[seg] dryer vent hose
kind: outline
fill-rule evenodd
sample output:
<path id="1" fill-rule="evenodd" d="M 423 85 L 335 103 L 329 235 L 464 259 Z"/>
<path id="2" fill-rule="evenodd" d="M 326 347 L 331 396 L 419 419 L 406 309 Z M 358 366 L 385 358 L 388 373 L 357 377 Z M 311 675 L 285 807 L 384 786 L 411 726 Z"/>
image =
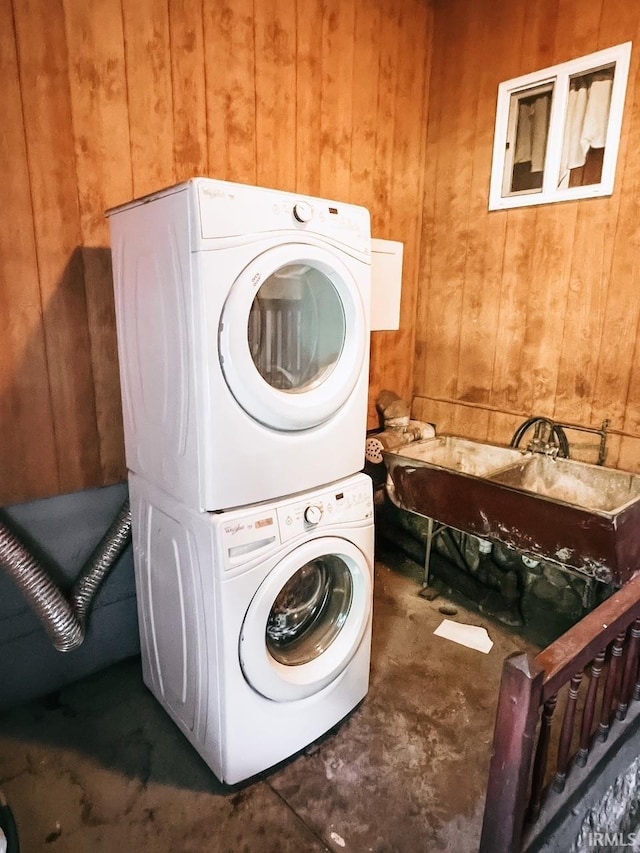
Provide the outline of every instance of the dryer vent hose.
<path id="1" fill-rule="evenodd" d="M 53 580 L 47 571 L 7 523 L 0 518 L 0 568 L 4 569 L 17 585 L 40 620 L 57 650 L 63 652 L 70 651 L 80 646 L 84 640 L 88 613 L 97 592 L 108 573 L 129 544 L 131 537 L 131 515 L 128 498 L 121 507 L 114 521 L 86 563 L 67 597 Z"/>

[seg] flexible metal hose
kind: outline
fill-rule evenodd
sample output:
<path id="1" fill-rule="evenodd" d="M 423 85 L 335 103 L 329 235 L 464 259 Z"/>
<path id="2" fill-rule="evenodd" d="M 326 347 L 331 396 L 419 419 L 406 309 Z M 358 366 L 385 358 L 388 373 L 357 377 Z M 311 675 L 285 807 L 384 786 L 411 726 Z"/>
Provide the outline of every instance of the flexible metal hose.
<path id="1" fill-rule="evenodd" d="M 131 535 L 131 517 L 128 498 L 123 504 L 111 526 L 83 567 L 68 599 L 49 575 L 46 570 L 7 524 L 0 520 L 0 565 L 15 582 L 42 623 L 56 649 L 62 652 L 71 651 L 84 642 L 87 615 L 96 594 L 107 574 L 128 545 Z"/>
<path id="2" fill-rule="evenodd" d="M 548 427 L 550 433 L 550 437 L 555 437 L 558 444 L 558 455 L 565 458 L 570 458 L 570 452 L 569 443 L 565 432 L 563 428 L 549 419 L 544 417 L 532 417 L 521 424 L 515 432 L 510 442 L 510 446 L 518 448 L 525 433 L 533 426 L 544 424 Z"/>
<path id="3" fill-rule="evenodd" d="M 88 560 L 77 579 L 73 587 L 70 598 L 72 607 L 80 623 L 84 626 L 89 609 L 98 590 L 109 571 L 119 558 L 131 540 L 131 515 L 128 498 L 123 504 L 112 524 Z"/>

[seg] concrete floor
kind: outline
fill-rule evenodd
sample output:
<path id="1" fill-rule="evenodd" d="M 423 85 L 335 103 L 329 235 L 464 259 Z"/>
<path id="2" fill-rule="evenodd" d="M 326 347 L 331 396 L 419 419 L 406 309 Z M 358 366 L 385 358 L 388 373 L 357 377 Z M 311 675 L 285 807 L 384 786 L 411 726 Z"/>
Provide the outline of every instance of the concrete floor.
<path id="1" fill-rule="evenodd" d="M 58 695 L 0 714 L 0 783 L 18 822 L 23 853 L 113 853 L 120 850 L 141 853 L 242 853 L 312 853 L 329 850 L 386 853 L 445 851 L 468 853 L 477 850 L 501 665 L 508 653 L 528 646 L 519 636 L 458 605 L 453 620 L 486 626 L 495 647 L 486 655 L 432 635 L 444 617 L 439 610 L 448 600 L 441 596 L 431 603 L 419 596 L 419 567 L 392 554 L 377 561 L 371 680 L 368 697 L 341 725 L 300 754 L 248 784 L 232 788 L 221 786 L 142 684 L 139 659 L 128 660 L 62 690 Z"/>

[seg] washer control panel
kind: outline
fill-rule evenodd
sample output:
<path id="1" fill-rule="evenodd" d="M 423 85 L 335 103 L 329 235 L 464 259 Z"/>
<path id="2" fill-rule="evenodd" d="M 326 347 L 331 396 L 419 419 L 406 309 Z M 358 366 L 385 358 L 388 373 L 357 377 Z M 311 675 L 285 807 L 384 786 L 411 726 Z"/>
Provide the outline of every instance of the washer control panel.
<path id="1" fill-rule="evenodd" d="M 307 524 L 314 526 L 318 524 L 322 520 L 323 511 L 321 507 L 314 504 L 312 504 L 305 508 L 304 513 L 304 519 Z"/>
<path id="2" fill-rule="evenodd" d="M 281 541 L 286 541 L 305 532 L 339 523 L 354 522 L 373 517 L 372 485 L 370 479 L 363 474 L 350 481 L 300 498 L 277 508 L 277 515 Z"/>
<path id="3" fill-rule="evenodd" d="M 289 501 L 254 506 L 249 509 L 218 514 L 214 514 L 224 555 L 225 570 L 233 570 L 268 554 L 281 547 L 282 543 L 315 531 L 337 525 L 362 522 L 373 518 L 373 492 L 371 479 L 367 475 L 357 474 L 338 484 L 298 496 Z"/>

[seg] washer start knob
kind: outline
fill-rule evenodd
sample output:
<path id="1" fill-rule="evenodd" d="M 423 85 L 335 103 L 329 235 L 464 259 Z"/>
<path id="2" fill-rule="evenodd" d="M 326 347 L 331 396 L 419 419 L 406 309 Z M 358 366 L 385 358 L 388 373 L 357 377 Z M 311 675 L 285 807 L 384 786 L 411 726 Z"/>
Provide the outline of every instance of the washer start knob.
<path id="1" fill-rule="evenodd" d="M 317 525 L 320 521 L 322 517 L 322 510 L 319 506 L 315 505 L 310 505 L 305 508 L 304 513 L 304 519 L 308 524 L 313 525 Z"/>
<path id="2" fill-rule="evenodd" d="M 313 209 L 309 203 L 304 201 L 297 201 L 293 207 L 293 214 L 296 220 L 302 223 L 309 222 L 313 216 Z"/>

